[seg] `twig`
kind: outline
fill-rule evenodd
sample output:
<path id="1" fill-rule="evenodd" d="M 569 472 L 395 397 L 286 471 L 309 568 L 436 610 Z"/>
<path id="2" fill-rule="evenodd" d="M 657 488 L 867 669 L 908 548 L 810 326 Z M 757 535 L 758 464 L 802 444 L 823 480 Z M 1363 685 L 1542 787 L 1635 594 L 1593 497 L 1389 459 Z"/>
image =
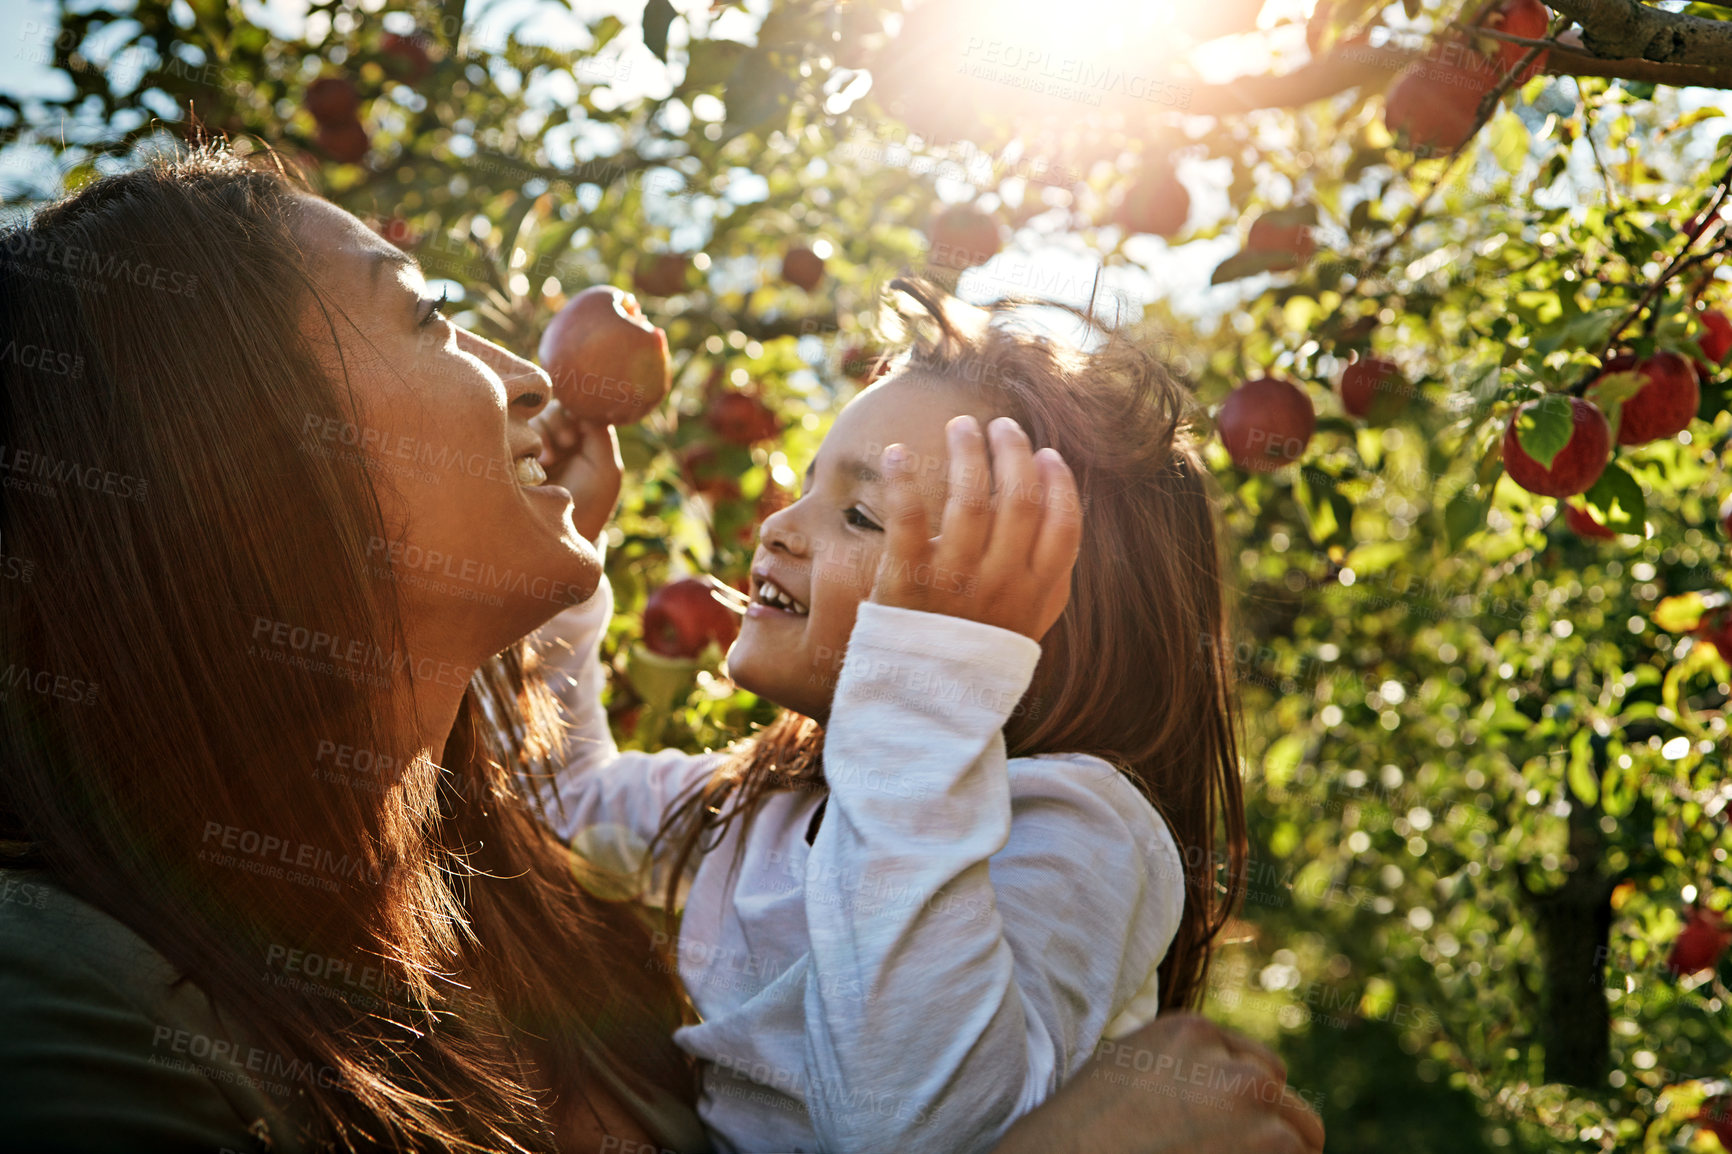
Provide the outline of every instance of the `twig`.
<path id="1" fill-rule="evenodd" d="M 1461 156 L 1482 129 L 1499 102 L 1538 55 L 1538 50 L 1531 48 L 1522 60 L 1512 68 L 1483 96 L 1477 109 L 1473 129 L 1448 155 L 1443 170 L 1417 202 L 1409 219 L 1397 234 L 1375 251 L 1355 286 L 1362 284 L 1381 269 L 1390 254 L 1407 239 L 1425 218 L 1426 208 L 1438 189 L 1452 173 Z M 1555 33 L 1565 26 L 1565 19 L 1561 17 L 1551 31 Z M 1483 18 L 1487 5 L 1483 5 L 1475 19 Z M 1484 31 L 1473 27 L 1466 27 L 1469 32 Z"/>
<path id="2" fill-rule="evenodd" d="M 1606 188 L 1609 209 L 1617 210 L 1618 201 L 1609 172 L 1593 138 L 1592 108 L 1584 105 L 1583 114 L 1584 129 L 1583 134 Z"/>

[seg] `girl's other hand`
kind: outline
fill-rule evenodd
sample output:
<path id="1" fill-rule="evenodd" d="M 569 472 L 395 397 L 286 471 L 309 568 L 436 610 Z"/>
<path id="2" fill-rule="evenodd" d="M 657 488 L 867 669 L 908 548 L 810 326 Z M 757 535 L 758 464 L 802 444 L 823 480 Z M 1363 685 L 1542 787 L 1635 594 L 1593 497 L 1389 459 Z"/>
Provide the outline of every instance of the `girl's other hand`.
<path id="1" fill-rule="evenodd" d="M 870 597 L 874 602 L 964 618 L 1009 629 L 1038 641 L 1058 619 L 1068 601 L 1072 573 L 1081 541 L 1081 507 L 1072 471 L 1053 448 L 1033 452 L 1027 434 L 1009 417 L 993 419 L 985 436 L 973 416 L 962 415 L 948 422 L 949 477 L 939 536 L 930 538 L 927 507 L 918 488 L 918 469 L 904 445 L 888 445 L 881 461 L 887 489 L 887 541 Z"/>
<path id="2" fill-rule="evenodd" d="M 543 438 L 543 451 L 539 458 L 550 483 L 570 490 L 574 501 L 573 522 L 578 532 L 588 540 L 595 540 L 612 517 L 622 485 L 623 465 L 615 431 L 612 426 L 579 420 L 561 407 L 556 399 L 530 422 Z"/>

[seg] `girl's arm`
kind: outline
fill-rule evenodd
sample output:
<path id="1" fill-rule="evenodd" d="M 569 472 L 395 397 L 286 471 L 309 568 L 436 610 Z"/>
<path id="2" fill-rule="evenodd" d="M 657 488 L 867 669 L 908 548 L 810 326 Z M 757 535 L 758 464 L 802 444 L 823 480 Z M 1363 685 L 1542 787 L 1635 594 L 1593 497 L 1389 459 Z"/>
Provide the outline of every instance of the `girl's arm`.
<path id="1" fill-rule="evenodd" d="M 1166 831 L 1123 799 L 1123 787 L 1096 760 L 1025 759 L 1028 788 L 1012 781 L 1001 730 L 1030 684 L 1043 636 L 1064 609 L 1081 533 L 1081 510 L 1071 472 L 1051 449 L 1033 453 L 1025 433 L 1007 418 L 991 423 L 992 470 L 980 428 L 966 415 L 949 423 L 949 492 L 936 539 L 901 446 L 886 449 L 886 547 L 869 603 L 861 605 L 830 711 L 824 760 L 832 795 L 804 875 L 813 967 L 805 989 L 808 1107 L 825 1150 L 982 1150 L 1088 1057 L 1116 1006 L 1131 1001 L 1173 936 L 1184 894 L 1171 862 L 1150 844 Z"/>
<path id="2" fill-rule="evenodd" d="M 1038 643 L 1007 630 L 957 618 L 868 603 L 861 606 L 835 696 L 825 742 L 829 802 L 803 874 L 812 963 L 805 987 L 807 1104 L 823 1149 L 838 1152 L 989 1149 L 1012 1121 L 1040 1103 L 1089 1058 L 1117 1011 L 1131 1004 L 1167 949 L 1177 927 L 1184 895 L 1179 856 L 1157 814 L 1109 764 L 1086 756 L 1006 760 L 1001 730 L 1024 694 L 1039 654 Z"/>
<path id="3" fill-rule="evenodd" d="M 620 752 L 615 745 L 601 701 L 606 672 L 599 658 L 600 643 L 612 614 L 611 588 L 604 574 L 596 593 L 587 601 L 562 611 L 531 638 L 541 656 L 549 687 L 559 699 L 568 727 L 564 748 L 565 765 L 551 783 L 542 778 L 534 784 L 550 827 L 582 856 L 597 866 L 624 872 L 635 870 L 671 803 L 704 778 L 723 760 L 724 753 L 688 754 L 677 750 Z"/>

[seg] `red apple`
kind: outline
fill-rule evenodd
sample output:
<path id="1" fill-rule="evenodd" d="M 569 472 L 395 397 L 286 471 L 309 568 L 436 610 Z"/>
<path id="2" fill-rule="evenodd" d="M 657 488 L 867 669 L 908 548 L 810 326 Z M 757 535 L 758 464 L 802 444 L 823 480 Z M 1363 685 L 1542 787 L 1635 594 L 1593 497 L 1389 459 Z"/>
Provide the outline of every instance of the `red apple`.
<path id="1" fill-rule="evenodd" d="M 1732 1095 L 1721 1094 L 1710 1098 L 1703 1103 L 1698 1112 L 1692 1120 L 1717 1138 L 1725 1150 L 1732 1151 Z"/>
<path id="2" fill-rule="evenodd" d="M 359 97 L 353 81 L 344 76 L 326 76 L 315 80 L 309 85 L 304 95 L 304 105 L 321 127 L 329 125 L 343 125 L 356 119 L 359 109 Z"/>
<path id="3" fill-rule="evenodd" d="M 1535 402 L 1530 402 L 1510 418 L 1503 444 L 1504 465 L 1511 479 L 1527 491 L 1545 496 L 1566 497 L 1585 492 L 1601 475 L 1609 458 L 1611 447 L 1609 424 L 1598 408 L 1585 400 L 1571 397 L 1573 427 L 1570 439 L 1554 459 L 1549 469 L 1542 466 L 1521 447 L 1517 431 L 1518 416 Z"/>
<path id="4" fill-rule="evenodd" d="M 707 423 L 723 440 L 744 447 L 775 436 L 781 431 L 774 413 L 757 398 L 746 393 L 730 392 L 716 397 L 710 404 L 705 417 Z"/>
<path id="5" fill-rule="evenodd" d="M 720 454 L 714 445 L 701 441 L 686 445 L 676 455 L 687 483 L 694 491 L 709 497 L 712 501 L 735 500 L 742 496 L 738 480 L 725 470 Z"/>
<path id="6" fill-rule="evenodd" d="M 315 133 L 315 142 L 333 159 L 342 163 L 360 163 L 370 152 L 370 136 L 358 119 L 334 123 L 320 122 Z"/>
<path id="7" fill-rule="evenodd" d="M 419 239 L 402 218 L 393 216 L 375 227 L 375 231 L 382 237 L 398 247 L 406 250 L 414 246 Z"/>
<path id="8" fill-rule="evenodd" d="M 815 289 L 824 276 L 824 260 L 808 247 L 802 245 L 789 248 L 784 256 L 781 271 L 782 279 L 808 292 Z"/>
<path id="9" fill-rule="evenodd" d="M 696 658 L 713 641 L 726 649 L 738 634 L 739 616 L 722 603 L 706 581 L 685 577 L 662 587 L 648 597 L 643 616 L 643 641 L 650 651 L 666 657 Z"/>
<path id="10" fill-rule="evenodd" d="M 999 225 L 993 217 L 972 206 L 953 206 L 938 214 L 928 231 L 931 263 L 948 268 L 960 270 L 986 263 L 1001 250 Z"/>
<path id="11" fill-rule="evenodd" d="M 1722 608 L 1712 611 L 1704 616 L 1692 632 L 1694 637 L 1713 646 L 1724 660 L 1732 662 L 1732 609 Z"/>
<path id="12" fill-rule="evenodd" d="M 382 63 L 387 72 L 411 85 L 417 84 L 426 77 L 433 66 L 427 49 L 428 39 L 425 33 L 418 32 L 412 35 L 404 35 L 387 32 L 381 38 Z"/>
<path id="13" fill-rule="evenodd" d="M 662 253 L 641 257 L 633 275 L 633 283 L 637 291 L 649 296 L 664 297 L 676 295 L 685 291 L 690 263 L 689 255 L 675 253 Z"/>
<path id="14" fill-rule="evenodd" d="M 1451 152 L 1471 138 L 1475 131 L 1477 106 L 1498 80 L 1495 65 L 1462 47 L 1458 58 L 1436 52 L 1407 66 L 1386 96 L 1385 123 L 1390 132 L 1416 151 Z"/>
<path id="15" fill-rule="evenodd" d="M 1707 310 L 1700 318 L 1706 330 L 1699 343 L 1709 368 L 1718 367 L 1732 348 L 1732 320 L 1719 310 Z"/>
<path id="16" fill-rule="evenodd" d="M 1410 389 L 1396 364 L 1380 358 L 1369 357 L 1353 361 L 1344 371 L 1339 385 L 1344 409 L 1355 418 L 1364 418 L 1376 408 L 1381 416 L 1392 415 L 1404 408 Z"/>
<path id="17" fill-rule="evenodd" d="M 887 364 L 881 364 L 882 351 L 863 345 L 855 345 L 848 348 L 841 356 L 840 371 L 845 375 L 864 382 L 875 380 L 884 375 L 888 370 Z"/>
<path id="18" fill-rule="evenodd" d="M 1271 472 L 1298 460 L 1315 428 L 1315 412 L 1310 400 L 1300 388 L 1289 382 L 1274 378 L 1260 378 L 1242 384 L 1227 397 L 1215 421 L 1223 443 L 1236 465 L 1254 472 Z"/>
<path id="19" fill-rule="evenodd" d="M 1728 930 L 1723 916 L 1717 911 L 1694 905 L 1690 911 L 1684 928 L 1674 941 L 1666 962 L 1667 969 L 1676 975 L 1685 976 L 1716 967 L 1732 942 L 1732 930 Z"/>
<path id="20" fill-rule="evenodd" d="M 1617 442 L 1622 445 L 1636 445 L 1673 437 L 1688 426 L 1698 410 L 1700 398 L 1699 383 L 1694 363 L 1676 353 L 1662 351 L 1638 363 L 1630 355 L 1615 356 L 1607 361 L 1602 374 L 1635 371 L 1647 379 L 1640 391 L 1623 402 Z"/>
<path id="21" fill-rule="evenodd" d="M 1607 528 L 1596 520 L 1588 509 L 1571 503 L 1564 503 L 1564 517 L 1567 527 L 1583 538 L 1596 539 L 1616 539 L 1617 533 Z"/>
<path id="22" fill-rule="evenodd" d="M 1485 26 L 1507 34 L 1530 39 L 1545 39 L 1550 23 L 1549 10 L 1538 0 L 1507 0 L 1485 21 Z M 1500 73 L 1506 75 L 1517 66 L 1530 49 L 1526 46 L 1499 41 L 1497 49 Z M 1522 84 L 1543 71 L 1550 50 L 1543 51 L 1515 83 Z"/>
<path id="23" fill-rule="evenodd" d="M 587 288 L 573 296 L 543 331 L 537 357 L 553 379 L 554 392 L 562 407 L 580 419 L 616 424 L 630 424 L 639 421 L 658 405 L 671 387 L 671 361 L 665 333 L 646 319 L 633 295 L 615 287 L 603 285 Z"/>
<path id="24" fill-rule="evenodd" d="M 1128 190 L 1115 216 L 1115 220 L 1129 232 L 1147 234 L 1170 238 L 1182 230 L 1189 216 L 1191 201 L 1187 190 L 1177 178 L 1169 164 L 1163 161 L 1147 169 Z"/>
<path id="25" fill-rule="evenodd" d="M 1251 225 L 1245 246 L 1245 251 L 1254 252 L 1291 254 L 1296 264 L 1308 258 L 1316 250 L 1309 225 L 1284 223 L 1265 215 L 1260 217 Z"/>

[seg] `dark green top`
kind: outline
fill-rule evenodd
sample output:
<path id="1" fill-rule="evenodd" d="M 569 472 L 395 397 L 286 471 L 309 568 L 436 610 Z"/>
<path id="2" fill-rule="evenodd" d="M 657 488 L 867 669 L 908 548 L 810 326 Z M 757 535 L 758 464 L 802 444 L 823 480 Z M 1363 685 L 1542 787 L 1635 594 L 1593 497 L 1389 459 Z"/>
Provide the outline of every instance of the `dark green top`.
<path id="1" fill-rule="evenodd" d="M 238 1024 L 218 1013 L 208 998 L 130 928 L 52 882 L 43 871 L 0 867 L 0 1147 L 38 1154 L 154 1154 L 159 1151 L 302 1154 L 307 1148 L 292 1120 L 314 1070 L 253 1043 Z M 691 1107 L 654 1087 L 634 1085 L 600 1062 L 595 1071 L 665 1150 L 708 1151 L 709 1138 Z"/>
<path id="2" fill-rule="evenodd" d="M 239 1026 L 221 1016 L 197 986 L 183 981 L 165 958 L 125 925 L 57 886 L 38 870 L 0 869 L 0 1132 L 8 1148 L 47 1154 L 70 1152 L 238 1151 L 289 1154 L 302 1150 L 287 1112 L 299 1096 L 293 1067 L 248 1041 Z"/>

